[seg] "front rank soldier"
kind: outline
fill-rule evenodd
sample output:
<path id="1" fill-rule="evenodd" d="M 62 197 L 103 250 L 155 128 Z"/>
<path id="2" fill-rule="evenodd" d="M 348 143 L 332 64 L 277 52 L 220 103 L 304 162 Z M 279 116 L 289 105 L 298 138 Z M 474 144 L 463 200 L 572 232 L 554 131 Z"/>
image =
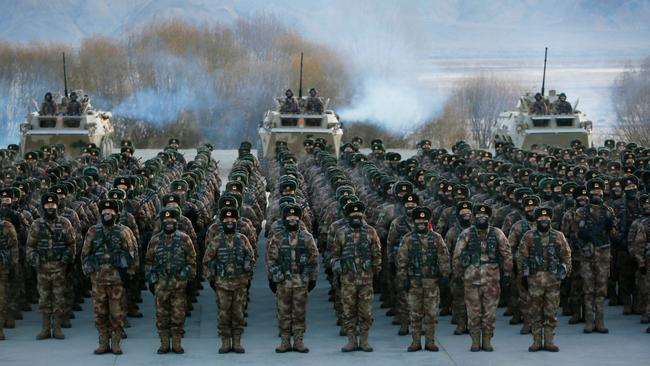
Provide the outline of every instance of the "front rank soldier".
<path id="1" fill-rule="evenodd" d="M 5 340 L 5 336 L 3 330 L 8 309 L 9 297 L 9 288 L 16 283 L 10 282 L 18 271 L 19 263 L 19 248 L 17 234 L 12 224 L 8 221 L 0 219 L 0 341 Z"/>
<path id="2" fill-rule="evenodd" d="M 247 289 L 254 269 L 256 257 L 248 239 L 240 233 L 238 228 L 239 214 L 237 209 L 229 207 L 222 209 L 219 215 L 221 230 L 209 230 L 216 233 L 206 244 L 206 248 L 203 260 L 204 273 L 207 277 L 216 294 L 218 309 L 218 328 L 222 343 L 218 353 L 227 353 L 231 351 L 244 354 L 245 350 L 241 345 L 241 338 L 244 328 L 244 316 L 247 293 Z"/>
<path id="3" fill-rule="evenodd" d="M 493 210 L 487 205 L 475 205 L 473 209 L 475 218 L 475 224 L 462 232 L 457 242 L 453 257 L 454 276 L 463 278 L 465 291 L 465 298 L 468 316 L 468 326 L 472 342 L 471 351 L 476 352 L 482 349 L 488 352 L 494 351 L 491 342 L 494 332 L 496 312 L 500 294 L 500 265 L 502 265 L 506 285 L 511 277 L 512 267 L 512 256 L 506 235 L 499 229 L 488 224 Z"/>
<path id="4" fill-rule="evenodd" d="M 65 296 L 66 272 L 72 270 L 76 251 L 74 229 L 69 221 L 58 214 L 58 196 L 54 193 L 47 193 L 41 196 L 41 206 L 43 210 L 43 216 L 31 224 L 26 245 L 26 257 L 30 265 L 35 268 L 37 275 L 37 286 L 39 297 L 39 308 L 42 314 L 42 329 L 37 336 L 38 340 L 46 339 L 52 336 L 57 339 L 64 339 L 65 337 L 61 330 L 62 323 L 67 307 Z"/>
<path id="5" fill-rule="evenodd" d="M 531 328 L 534 343 L 528 348 L 531 353 L 542 349 L 542 329 L 544 341 L 543 349 L 553 352 L 559 351 L 559 347 L 554 344 L 554 336 L 557 325 L 556 313 L 559 306 L 561 281 L 565 279 L 571 271 L 571 250 L 562 232 L 551 228 L 552 208 L 546 207 L 540 207 L 535 210 L 536 225 L 534 229 L 527 231 L 522 240 L 519 248 L 517 258 L 518 266 L 522 273 L 522 285 L 529 294 L 528 310 L 527 315 L 531 316 Z"/>
<path id="6" fill-rule="evenodd" d="M 381 270 L 381 249 L 379 239 L 374 228 L 366 223 L 364 218 L 365 206 L 362 202 L 353 202 L 345 206 L 347 221 L 335 234 L 331 249 L 331 267 L 334 273 L 340 274 L 340 280 L 342 304 L 342 324 L 349 342 L 342 348 L 342 352 L 351 352 L 359 349 L 365 352 L 372 352 L 373 348 L 368 344 L 368 333 L 373 321 L 372 312 L 373 286 L 373 276 Z"/>
<path id="7" fill-rule="evenodd" d="M 439 283 L 449 283 L 450 267 L 449 253 L 442 237 L 430 228 L 431 212 L 427 207 L 417 207 L 411 212 L 415 229 L 404 236 L 398 250 L 396 262 L 398 279 L 402 280 L 402 286 L 408 295 L 408 307 L 412 330 L 412 343 L 408 348 L 408 352 L 421 351 L 421 335 L 425 335 L 425 349 L 434 352 L 438 351 L 435 341 L 435 325 L 439 307 L 440 299 Z"/>
<path id="8" fill-rule="evenodd" d="M 302 212 L 301 208 L 296 204 L 289 204 L 283 208 L 283 230 L 277 232 L 270 238 L 266 254 L 266 262 L 270 288 L 276 294 L 281 345 L 275 349 L 277 353 L 284 353 L 293 350 L 302 353 L 306 353 L 310 350 L 304 345 L 303 338 L 305 330 L 305 314 L 308 294 L 315 286 L 318 273 L 318 250 L 312 235 L 299 223 Z M 293 333 L 294 344 L 292 349 L 290 339 Z"/>
<path id="9" fill-rule="evenodd" d="M 135 239 L 129 229 L 118 222 L 119 204 L 113 200 L 102 200 L 100 204 L 101 222 L 89 228 L 81 253 L 82 268 L 85 275 L 91 277 L 95 324 L 99 334 L 99 345 L 94 354 L 103 354 L 110 352 L 117 355 L 122 354 L 121 346 L 122 330 L 126 320 L 126 311 L 123 299 L 125 295 L 124 283 L 126 276 L 135 274 Z"/>
<path id="10" fill-rule="evenodd" d="M 172 344 L 172 352 L 179 354 L 185 353 L 181 343 L 186 313 L 186 289 L 188 282 L 196 276 L 196 254 L 193 243 L 188 235 L 178 229 L 178 221 L 181 214 L 179 208 L 166 207 L 162 209 L 160 213 L 161 226 L 162 230 L 152 237 L 148 245 L 145 260 L 145 275 L 150 291 L 155 295 L 156 311 L 156 325 L 159 335 L 161 344 L 157 354 L 164 354 L 169 352 L 170 337 Z"/>

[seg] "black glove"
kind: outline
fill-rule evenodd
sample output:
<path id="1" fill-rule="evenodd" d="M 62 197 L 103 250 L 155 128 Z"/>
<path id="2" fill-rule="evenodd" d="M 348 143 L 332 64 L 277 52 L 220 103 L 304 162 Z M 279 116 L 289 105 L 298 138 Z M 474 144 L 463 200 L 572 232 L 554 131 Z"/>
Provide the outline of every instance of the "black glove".
<path id="1" fill-rule="evenodd" d="M 308 292 L 311 292 L 316 286 L 316 281 L 314 280 L 310 280 L 308 284 Z"/>
<path id="2" fill-rule="evenodd" d="M 522 279 L 522 285 L 527 292 L 529 289 L 528 276 L 523 276 Z"/>
<path id="3" fill-rule="evenodd" d="M 209 284 L 212 289 L 216 292 L 216 285 L 214 281 L 209 281 Z"/>
<path id="4" fill-rule="evenodd" d="M 148 288 L 150 292 L 154 295 L 155 295 L 155 284 L 153 283 L 149 283 Z"/>
<path id="5" fill-rule="evenodd" d="M 276 293 L 277 289 L 277 284 L 273 281 L 270 279 L 268 280 L 269 286 L 269 287 L 274 294 Z"/>
<path id="6" fill-rule="evenodd" d="M 647 270 L 646 266 L 641 266 L 643 267 L 639 267 L 639 271 L 641 275 L 647 275 Z"/>
<path id="7" fill-rule="evenodd" d="M 444 287 L 449 285 L 449 278 L 447 277 L 439 277 L 438 281 L 438 285 L 441 287 Z"/>

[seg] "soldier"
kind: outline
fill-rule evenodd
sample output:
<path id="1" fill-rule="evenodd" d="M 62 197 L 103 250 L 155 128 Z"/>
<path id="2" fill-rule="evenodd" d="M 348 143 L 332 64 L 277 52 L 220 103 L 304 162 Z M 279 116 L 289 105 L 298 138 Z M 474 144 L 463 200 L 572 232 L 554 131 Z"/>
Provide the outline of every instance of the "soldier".
<path id="1" fill-rule="evenodd" d="M 572 234 L 581 254 L 581 274 L 584 290 L 585 322 L 584 333 L 592 333 L 594 329 L 600 333 L 609 333 L 604 323 L 604 304 L 610 267 L 610 235 L 615 234 L 615 223 L 613 210 L 603 204 L 604 182 L 599 179 L 592 179 L 587 182 L 587 190 L 589 194 L 589 204 L 577 209 L 572 226 Z"/>
<path id="2" fill-rule="evenodd" d="M 305 105 L 305 113 L 314 114 L 322 114 L 324 110 L 324 104 L 322 98 L 318 96 L 318 91 L 314 88 L 309 89 L 309 96 L 306 100 Z"/>
<path id="3" fill-rule="evenodd" d="M 331 247 L 331 268 L 336 275 L 340 274 L 340 280 L 342 304 L 342 324 L 349 342 L 342 348 L 342 352 L 351 352 L 359 349 L 365 352 L 372 352 L 373 348 L 368 344 L 368 332 L 373 320 L 372 316 L 373 276 L 381 270 L 381 250 L 379 238 L 374 228 L 366 223 L 364 218 L 365 206 L 362 202 L 352 202 L 345 206 L 347 221 L 337 231 Z M 357 334 L 359 338 L 357 344 Z"/>
<path id="4" fill-rule="evenodd" d="M 231 351 L 244 354 L 245 350 L 241 345 L 241 338 L 244 328 L 244 311 L 247 294 L 247 288 L 252 275 L 256 259 L 252 248 L 247 238 L 238 231 L 239 213 L 237 209 L 229 207 L 221 210 L 219 215 L 220 223 L 213 224 L 222 226 L 220 230 L 209 229 L 210 232 L 217 232 L 207 243 L 203 260 L 204 273 L 216 293 L 218 309 L 218 328 L 222 343 L 218 353 L 227 353 Z"/>
<path id="5" fill-rule="evenodd" d="M 280 101 L 280 113 L 300 113 L 300 110 L 298 102 L 293 93 L 291 89 L 287 89 L 285 93 L 286 98 Z"/>
<path id="6" fill-rule="evenodd" d="M 172 343 L 172 352 L 179 354 L 185 353 L 181 343 L 186 313 L 186 289 L 188 282 L 196 276 L 196 253 L 191 238 L 185 233 L 178 230 L 178 221 L 181 215 L 179 207 L 166 207 L 161 210 L 160 216 L 162 231 L 154 235 L 148 245 L 145 260 L 145 275 L 150 291 L 155 295 L 156 313 L 156 325 L 161 344 L 157 354 L 165 354 L 169 352 L 170 336 Z"/>
<path id="7" fill-rule="evenodd" d="M 543 97 L 540 93 L 536 93 L 534 97 L 535 101 L 530 107 L 529 113 L 531 114 L 538 115 L 544 115 L 548 114 L 548 109 Z"/>
<path id="8" fill-rule="evenodd" d="M 531 320 L 533 343 L 528 350 L 533 353 L 542 349 L 542 330 L 543 328 L 544 343 L 543 348 L 552 352 L 558 352 L 559 348 L 554 343 L 554 335 L 557 324 L 556 312 L 559 306 L 560 296 L 560 284 L 571 271 L 571 251 L 562 232 L 552 228 L 552 208 L 546 207 L 540 207 L 535 210 L 536 227 L 526 232 L 521 242 L 517 257 L 518 266 L 522 274 L 522 285 L 529 293 L 529 313 Z"/>
<path id="9" fill-rule="evenodd" d="M 61 326 L 66 309 L 65 288 L 67 271 L 72 271 L 76 252 L 74 228 L 68 220 L 58 215 L 58 196 L 54 193 L 47 193 L 41 196 L 41 206 L 43 210 L 43 216 L 31 224 L 26 245 L 26 256 L 29 263 L 37 271 L 37 285 L 39 297 L 39 308 L 42 314 L 42 329 L 37 336 L 38 340 L 46 339 L 52 336 L 57 339 L 64 339 L 65 337 L 61 330 Z"/>
<path id="10" fill-rule="evenodd" d="M 467 313 L 465 305 L 463 278 L 455 276 L 452 271 L 453 279 L 451 282 L 452 302 L 452 324 L 455 320 L 456 326 L 453 334 L 459 335 L 467 333 Z M 472 203 L 469 201 L 463 201 L 456 204 L 457 223 L 448 230 L 445 239 L 451 257 L 454 252 L 457 240 L 462 232 L 471 226 L 472 222 Z"/>
<path id="11" fill-rule="evenodd" d="M 557 114 L 571 114 L 574 112 L 570 103 L 566 101 L 566 94 L 564 93 L 560 93 L 559 98 L 555 104 L 555 110 Z"/>
<path id="12" fill-rule="evenodd" d="M 3 329 L 7 315 L 9 302 L 9 297 L 10 293 L 9 289 L 12 285 L 15 286 L 15 283 L 11 283 L 15 274 L 19 271 L 19 249 L 17 233 L 13 225 L 8 221 L 0 219 L 0 341 L 5 340 Z"/>
<path id="13" fill-rule="evenodd" d="M 267 247 L 266 256 L 267 273 L 269 277 L 269 285 L 277 300 L 278 319 L 281 342 L 280 346 L 274 350 L 278 353 L 284 353 L 293 350 L 302 353 L 306 353 L 310 350 L 303 344 L 303 337 L 305 330 L 305 315 L 308 293 L 315 287 L 318 273 L 318 251 L 313 236 L 299 223 L 303 211 L 298 204 L 289 204 L 283 208 L 283 230 L 276 232 L 270 239 Z M 290 338 L 293 333 L 294 344 L 292 349 Z"/>
<path id="14" fill-rule="evenodd" d="M 424 332 L 425 340 L 425 349 L 436 353 L 438 349 L 435 343 L 435 326 L 440 299 L 439 283 L 449 283 L 450 265 L 449 253 L 441 235 L 433 231 L 430 226 L 431 210 L 425 207 L 418 207 L 412 210 L 412 217 L 415 229 L 404 236 L 400 245 L 396 260 L 397 276 L 402 282 L 402 286 L 408 293 L 408 307 L 412 330 L 412 342 L 407 351 L 412 352 L 421 350 L 421 336 Z"/>
<path id="15" fill-rule="evenodd" d="M 39 114 L 42 116 L 52 116 L 57 114 L 58 112 L 58 106 L 53 100 L 52 94 L 51 92 L 47 92 L 44 97 L 44 100 L 40 107 Z"/>
<path id="16" fill-rule="evenodd" d="M 646 291 L 645 295 L 646 307 L 642 311 L 641 323 L 647 322 L 650 317 L 650 277 L 647 273 L 647 270 L 650 265 L 650 196 L 646 195 L 642 195 L 639 200 L 642 207 L 643 216 L 638 220 L 638 224 L 633 226 L 634 230 L 630 234 L 631 238 L 630 242 L 630 253 L 635 259 L 638 266 L 639 275 L 640 282 L 644 282 Z M 646 333 L 650 333 L 650 326 L 646 329 Z"/>
<path id="17" fill-rule="evenodd" d="M 71 92 L 70 96 L 70 100 L 68 104 L 67 105 L 67 112 L 66 110 L 67 115 L 72 116 L 80 116 L 82 112 L 81 106 L 82 107 L 81 103 L 77 100 L 78 97 L 76 92 Z"/>
<path id="18" fill-rule="evenodd" d="M 512 256 L 507 238 L 501 230 L 489 225 L 489 221 L 492 211 L 489 206 L 480 204 L 473 207 L 475 219 L 475 224 L 462 232 L 457 242 L 453 257 L 454 276 L 464 278 L 465 298 L 468 315 L 468 326 L 472 341 L 471 351 L 476 352 L 482 349 L 488 352 L 494 351 L 491 342 L 494 331 L 497 307 L 500 294 L 500 263 L 502 263 L 506 285 L 511 277 L 512 267 Z"/>
<path id="19" fill-rule="evenodd" d="M 126 310 L 123 306 L 124 282 L 126 275 L 135 275 L 135 245 L 133 235 L 127 227 L 119 224 L 119 204 L 113 200 L 104 200 L 100 202 L 101 214 L 101 222 L 89 228 L 84 243 L 81 253 L 82 268 L 85 275 L 90 277 L 92 284 L 92 291 L 95 325 L 99 334 L 99 347 L 93 352 L 97 355 L 111 352 L 117 355 L 122 354 L 120 343 L 122 338 L 122 331 L 126 318 Z"/>

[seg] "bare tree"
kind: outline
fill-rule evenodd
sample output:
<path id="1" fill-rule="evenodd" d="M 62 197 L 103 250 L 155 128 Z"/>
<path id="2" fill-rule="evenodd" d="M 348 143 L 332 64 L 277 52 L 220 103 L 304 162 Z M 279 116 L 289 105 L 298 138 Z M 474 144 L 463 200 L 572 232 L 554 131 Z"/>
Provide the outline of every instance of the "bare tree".
<path id="1" fill-rule="evenodd" d="M 635 142 L 645 145 L 650 144 L 650 57 L 648 57 L 637 67 L 629 67 L 617 77 L 614 83 L 612 93 L 613 103 L 617 117 L 617 121 L 615 127 L 618 133 L 623 136 L 626 140 Z"/>

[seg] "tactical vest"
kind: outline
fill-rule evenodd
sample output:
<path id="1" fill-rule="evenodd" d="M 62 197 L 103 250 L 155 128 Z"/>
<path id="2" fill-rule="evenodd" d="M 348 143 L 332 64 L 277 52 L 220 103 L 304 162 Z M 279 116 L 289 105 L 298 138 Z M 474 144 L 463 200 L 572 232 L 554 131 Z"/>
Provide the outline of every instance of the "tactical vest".
<path id="1" fill-rule="evenodd" d="M 285 276 L 296 275 L 301 275 L 305 270 L 310 271 L 311 269 L 308 265 L 308 257 L 310 254 L 305 244 L 304 236 L 304 232 L 301 230 L 298 231 L 298 242 L 295 248 L 295 258 L 291 257 L 292 249 L 290 243 L 289 232 L 284 229 L 283 234 L 284 238 L 279 248 L 278 264 L 280 273 Z"/>
<path id="2" fill-rule="evenodd" d="M 591 211 L 591 206 L 592 205 L 588 204 L 584 206 L 585 208 L 585 225 L 591 236 L 592 241 L 593 245 L 597 248 L 609 246 L 608 233 L 604 230 L 606 218 L 607 217 L 603 217 L 599 219 L 595 218 Z"/>
<path id="3" fill-rule="evenodd" d="M 95 235 L 92 242 L 91 254 L 84 259 L 84 269 L 88 274 L 97 271 L 102 265 L 109 265 L 118 269 L 127 269 L 132 260 L 127 252 L 122 249 L 122 238 L 120 234 L 120 229 L 116 227 L 111 228 L 105 231 L 102 223 L 95 225 Z"/>
<path id="4" fill-rule="evenodd" d="M 353 239 L 353 233 L 352 228 L 347 224 L 343 229 L 345 232 L 345 242 L 342 249 L 341 260 L 341 270 L 344 274 L 350 272 L 354 273 L 371 270 L 372 265 L 372 261 L 369 244 L 368 235 L 368 228 L 366 224 L 359 228 L 359 240 L 355 243 Z"/>
<path id="5" fill-rule="evenodd" d="M 11 264 L 11 253 L 10 249 L 8 245 L 8 237 L 3 233 L 1 234 L 0 235 L 0 265 L 7 266 Z"/>
<path id="6" fill-rule="evenodd" d="M 644 219 L 644 223 L 646 231 L 646 241 L 644 250 L 645 258 L 650 258 L 650 217 Z"/>
<path id="7" fill-rule="evenodd" d="M 409 258 L 408 273 L 409 278 L 429 279 L 436 278 L 439 272 L 438 263 L 438 253 L 434 238 L 434 234 L 431 232 L 426 233 L 427 239 L 426 249 L 422 250 L 419 233 L 413 232 L 411 236 L 411 247 L 408 253 Z M 421 258 L 424 253 L 425 258 Z"/>
<path id="8" fill-rule="evenodd" d="M 397 227 L 397 232 L 398 234 L 395 242 L 391 243 L 391 251 L 394 259 L 395 258 L 399 249 L 400 243 L 403 236 L 408 233 L 412 231 L 412 228 L 408 221 L 407 217 L 403 214 L 399 219 Z"/>
<path id="9" fill-rule="evenodd" d="M 238 231 L 234 235 L 233 247 L 229 248 L 226 243 L 226 235 L 224 234 L 220 235 L 220 241 L 214 258 L 212 261 L 212 265 L 215 275 L 222 278 L 232 278 L 240 276 L 246 272 L 245 263 L 248 259 L 246 254 L 243 249 L 241 243 L 241 237 Z"/>
<path id="10" fill-rule="evenodd" d="M 540 232 L 536 230 L 534 233 L 534 242 L 528 257 L 528 265 L 531 276 L 532 275 L 538 272 L 549 272 L 557 275 L 560 265 L 559 250 L 558 250 L 556 238 L 556 234 L 552 229 L 549 233 L 549 239 L 547 248 L 548 254 L 548 261 L 544 257 L 544 251 Z"/>
<path id="11" fill-rule="evenodd" d="M 62 261 L 68 263 L 72 260 L 72 255 L 69 251 L 66 244 L 66 240 L 63 228 L 63 222 L 59 217 L 53 224 L 53 229 L 47 224 L 45 218 L 40 218 L 38 222 L 39 228 L 37 240 L 37 251 L 40 263 L 49 262 L 55 262 Z"/>
<path id="12" fill-rule="evenodd" d="M 175 278 L 183 280 L 187 280 L 189 273 L 185 273 L 187 265 L 186 256 L 184 249 L 181 242 L 181 233 L 177 231 L 173 235 L 170 247 L 165 244 L 165 240 L 170 235 L 163 232 L 159 233 L 159 239 L 158 244 L 155 250 L 155 256 L 154 269 L 157 275 L 168 279 Z"/>
<path id="13" fill-rule="evenodd" d="M 481 260 L 481 241 L 479 237 L 477 228 L 473 225 L 470 229 L 470 239 L 468 244 L 464 249 L 461 255 L 461 266 L 464 267 L 471 265 L 477 266 L 485 264 L 498 264 L 500 257 L 497 250 L 497 244 L 496 233 L 494 227 L 490 227 L 488 231 L 487 238 L 486 252 L 488 259 L 487 261 Z"/>

